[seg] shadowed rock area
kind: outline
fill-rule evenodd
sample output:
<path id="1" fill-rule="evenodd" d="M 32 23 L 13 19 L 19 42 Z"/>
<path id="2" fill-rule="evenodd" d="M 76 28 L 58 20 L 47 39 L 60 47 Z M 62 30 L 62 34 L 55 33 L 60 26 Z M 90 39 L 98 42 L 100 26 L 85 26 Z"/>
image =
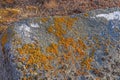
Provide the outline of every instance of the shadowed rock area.
<path id="1" fill-rule="evenodd" d="M 42 18 L 38 17 L 35 17 L 22 20 L 11 24 L 8 28 L 0 37 L 1 42 L 0 49 L 0 80 L 57 80 L 65 80 L 63 79 L 72 80 L 119 80 L 120 78 L 120 9 L 118 8 L 110 8 L 112 9 L 90 11 L 90 12 L 80 14 L 76 15 L 66 16 L 58 16 L 50 17 L 52 16 Z"/>

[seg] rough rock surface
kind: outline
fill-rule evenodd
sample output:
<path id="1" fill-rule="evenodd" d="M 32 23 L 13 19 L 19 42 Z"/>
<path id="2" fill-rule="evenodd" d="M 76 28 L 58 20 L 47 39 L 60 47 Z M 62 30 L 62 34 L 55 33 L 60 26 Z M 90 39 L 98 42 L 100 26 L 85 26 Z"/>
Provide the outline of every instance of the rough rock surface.
<path id="1" fill-rule="evenodd" d="M 112 9 L 101 10 L 97 10 L 77 15 L 65 16 L 59 16 L 40 18 L 41 17 L 36 17 L 22 20 L 18 22 L 12 23 L 9 27 L 0 37 L 1 42 L 0 47 L 0 80 L 120 80 L 120 8 L 110 8 Z"/>

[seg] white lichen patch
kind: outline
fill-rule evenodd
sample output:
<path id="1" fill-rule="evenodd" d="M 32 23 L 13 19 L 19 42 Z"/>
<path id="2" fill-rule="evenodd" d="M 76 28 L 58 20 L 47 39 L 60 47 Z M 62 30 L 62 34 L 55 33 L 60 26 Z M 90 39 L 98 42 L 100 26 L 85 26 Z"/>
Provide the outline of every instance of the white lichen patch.
<path id="1" fill-rule="evenodd" d="M 30 27 L 25 24 L 21 24 L 19 27 L 19 30 L 22 34 L 23 35 L 21 36 L 30 37 L 30 33 L 31 31 Z"/>
<path id="2" fill-rule="evenodd" d="M 23 25 L 19 26 L 19 30 L 21 30 L 24 31 L 22 30 L 29 32 L 30 32 L 30 27 L 25 24 L 21 24 Z"/>
<path id="3" fill-rule="evenodd" d="M 102 17 L 108 20 L 116 20 L 114 19 L 120 20 L 120 11 L 116 11 L 111 13 L 105 14 L 99 14 L 94 17 L 91 18 L 95 18 L 98 17 L 96 18 Z"/>
<path id="4" fill-rule="evenodd" d="M 31 23 L 30 26 L 36 28 L 40 26 L 36 23 Z"/>

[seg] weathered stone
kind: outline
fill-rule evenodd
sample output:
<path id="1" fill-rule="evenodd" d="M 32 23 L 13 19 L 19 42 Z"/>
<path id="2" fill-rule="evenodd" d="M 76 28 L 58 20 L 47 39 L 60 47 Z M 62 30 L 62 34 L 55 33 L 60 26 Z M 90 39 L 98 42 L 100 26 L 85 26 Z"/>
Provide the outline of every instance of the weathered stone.
<path id="1" fill-rule="evenodd" d="M 65 16 L 59 16 L 49 17 L 43 18 L 37 17 L 26 19 L 13 23 L 0 37 L 1 42 L 0 51 L 0 72 L 3 72 L 2 74 L 0 73 L 0 80 L 31 80 L 52 79 L 50 80 L 57 79 L 63 79 L 61 80 L 68 79 L 79 79 L 77 80 L 85 79 L 85 76 L 88 76 L 88 79 L 91 75 L 95 80 L 97 78 L 104 79 L 108 77 L 108 75 L 110 75 L 110 79 L 114 80 L 119 78 L 119 76 L 113 74 L 113 70 L 117 70 L 117 72 L 120 72 L 120 70 L 119 69 L 115 67 L 111 67 L 112 64 L 116 64 L 115 61 L 119 63 L 120 59 L 119 49 L 118 47 L 120 44 L 120 9 L 118 8 L 114 8 L 110 9 L 102 10 L 97 10 L 77 15 Z M 111 56 L 111 58 L 108 57 Z"/>

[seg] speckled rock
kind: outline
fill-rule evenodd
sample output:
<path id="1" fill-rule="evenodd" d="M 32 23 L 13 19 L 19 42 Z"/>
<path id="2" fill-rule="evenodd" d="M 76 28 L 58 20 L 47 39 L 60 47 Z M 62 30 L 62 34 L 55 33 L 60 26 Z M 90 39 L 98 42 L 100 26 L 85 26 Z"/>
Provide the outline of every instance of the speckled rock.
<path id="1" fill-rule="evenodd" d="M 92 11 L 85 13 L 76 15 L 66 16 L 61 16 L 47 17 L 43 18 L 37 17 L 26 19 L 11 24 L 4 34 L 2 34 L 0 38 L 1 42 L 0 51 L 0 73 L 0 80 L 119 80 L 120 78 L 120 9 L 118 8 L 111 8 L 113 9 L 99 10 Z"/>

